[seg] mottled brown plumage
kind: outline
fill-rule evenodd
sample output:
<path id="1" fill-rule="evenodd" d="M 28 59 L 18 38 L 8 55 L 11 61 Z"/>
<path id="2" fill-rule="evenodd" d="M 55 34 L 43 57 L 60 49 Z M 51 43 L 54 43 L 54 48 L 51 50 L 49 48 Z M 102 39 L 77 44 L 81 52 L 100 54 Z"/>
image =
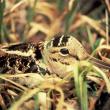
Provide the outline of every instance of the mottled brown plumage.
<path id="1" fill-rule="evenodd" d="M 54 74 L 54 73 L 62 77 L 63 77 L 73 70 L 74 66 L 75 63 L 82 60 L 87 60 L 87 59 L 94 64 L 102 68 L 109 69 L 110 69 L 110 65 L 89 55 L 86 51 L 82 45 L 75 37 L 68 35 L 56 35 L 51 39 L 49 40 L 44 42 L 44 46 L 43 49 L 41 43 L 39 48 L 37 47 L 39 46 L 32 43 L 23 43 L 12 45 L 10 45 L 6 47 L 0 49 L 6 53 L 6 55 L 0 57 L 0 73 L 13 73 L 18 72 L 27 73 L 31 72 L 38 73 L 42 73 L 42 72 L 46 73 L 47 71 L 45 68 L 41 67 L 40 68 L 40 63 L 38 63 L 39 59 L 43 58 L 44 62 L 50 73 Z"/>
<path id="2" fill-rule="evenodd" d="M 20 44 L 16 44 L 7 46 L 3 46 L 1 49 L 1 52 L 2 50 L 5 54 L 6 55 L 1 55 L 0 58 L 0 73 L 8 73 L 12 74 L 17 73 L 32 73 L 30 72 L 35 73 L 46 73 L 46 70 L 43 68 L 39 66 L 39 64 L 40 66 L 39 61 L 42 57 L 40 50 L 39 51 L 38 46 L 32 43 L 18 43 Z"/>

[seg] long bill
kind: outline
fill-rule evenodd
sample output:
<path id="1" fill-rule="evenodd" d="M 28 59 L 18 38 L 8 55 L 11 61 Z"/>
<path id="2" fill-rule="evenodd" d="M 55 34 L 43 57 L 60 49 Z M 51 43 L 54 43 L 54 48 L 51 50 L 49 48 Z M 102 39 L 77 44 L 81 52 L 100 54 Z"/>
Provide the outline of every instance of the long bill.
<path id="1" fill-rule="evenodd" d="M 109 69 L 110 71 L 110 64 L 107 63 L 94 57 L 90 56 L 89 59 L 89 61 L 100 68 L 107 69 Z"/>

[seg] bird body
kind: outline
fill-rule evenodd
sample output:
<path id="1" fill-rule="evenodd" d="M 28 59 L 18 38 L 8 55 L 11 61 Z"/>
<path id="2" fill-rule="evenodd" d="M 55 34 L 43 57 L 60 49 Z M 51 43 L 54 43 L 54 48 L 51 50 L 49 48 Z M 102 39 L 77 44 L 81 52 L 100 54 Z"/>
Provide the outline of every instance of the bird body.
<path id="1" fill-rule="evenodd" d="M 51 39 L 44 42 L 43 48 L 42 48 L 38 45 L 31 43 L 22 43 L 6 46 L 1 48 L 1 52 L 2 51 L 6 54 L 2 56 L 0 56 L 0 74 L 17 74 L 24 73 L 22 74 L 29 73 L 25 75 L 27 76 L 21 77 L 23 76 L 19 77 L 14 76 L 9 78 L 10 79 L 17 83 L 24 86 L 25 87 L 32 88 L 37 86 L 37 87 L 44 81 L 44 77 L 41 76 L 44 75 L 49 74 L 54 74 L 62 78 L 66 77 L 69 73 L 73 72 L 74 66 L 77 62 L 84 60 L 87 60 L 98 66 L 102 68 L 110 69 L 110 65 L 89 55 L 79 41 L 72 36 L 66 35 L 56 35 Z M 6 101 L 6 103 L 10 101 L 9 97 L 11 92 L 9 93 L 11 83 L 6 80 L 7 81 L 0 82 L 4 84 L 3 90 L 4 90 L 2 95 L 2 90 L 0 95 L 4 98 L 1 98 Z M 19 92 L 12 88 L 12 93 L 20 94 L 19 93 Z M 43 60 L 43 65 L 44 63 L 45 67 L 41 64 L 40 60 Z M 71 87 L 68 87 L 67 91 L 68 93 L 70 89 L 71 91 Z M 14 96 L 13 98 L 15 102 L 15 100 L 17 96 Z M 8 84 L 7 88 L 6 86 L 5 88 L 5 84 Z M 30 73 L 36 73 L 34 74 L 28 74 Z M 73 90 L 72 88 L 72 92 L 73 94 Z M 53 81 L 52 81 L 53 83 L 55 82 Z M 67 89 L 65 88 L 64 88 L 65 90 Z M 8 104 L 9 106 L 11 105 L 9 104 Z M 60 84 L 59 82 L 58 85 Z"/>
<path id="2" fill-rule="evenodd" d="M 75 37 L 68 35 L 55 35 L 52 39 L 45 41 L 43 44 L 44 47 L 40 50 L 38 45 L 36 45 L 32 43 L 23 43 L 12 45 L 6 46 L 1 48 L 1 50 L 5 52 L 6 54 L 5 56 L 1 56 L 0 59 L 0 73 L 15 73 L 16 71 L 17 70 L 23 73 L 28 73 L 32 72 L 37 73 L 44 73 L 48 72 L 49 73 L 56 74 L 61 77 L 65 77 L 67 74 L 73 70 L 74 66 L 75 63 L 82 60 L 87 60 L 87 59 L 94 64 L 102 68 L 110 69 L 110 65 L 100 60 L 95 58 L 88 54 L 82 45 Z M 45 66 L 46 64 L 45 68 L 40 66 L 41 65 L 39 61 L 41 58 L 43 59 Z"/>
<path id="3" fill-rule="evenodd" d="M 1 49 L 1 51 L 5 52 L 6 54 L 4 56 L 0 56 L 0 73 L 8 73 L 12 74 L 19 73 L 43 73 L 47 71 L 44 68 L 40 67 L 40 63 L 39 65 L 40 61 L 39 60 L 41 59 L 41 55 L 40 51 L 37 46 L 32 43 L 18 43 L 20 44 L 16 44 L 7 46 L 3 46 Z"/>

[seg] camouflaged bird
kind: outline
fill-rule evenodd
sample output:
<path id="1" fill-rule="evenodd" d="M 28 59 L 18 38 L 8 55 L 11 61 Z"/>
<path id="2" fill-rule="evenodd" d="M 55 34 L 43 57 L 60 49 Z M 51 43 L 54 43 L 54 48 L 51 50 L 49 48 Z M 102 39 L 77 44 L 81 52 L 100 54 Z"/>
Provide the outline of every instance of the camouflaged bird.
<path id="1" fill-rule="evenodd" d="M 89 61 L 102 68 L 109 69 L 110 69 L 110 65 L 102 61 L 90 56 L 78 40 L 72 36 L 68 35 L 64 35 L 58 34 L 60 35 L 56 35 L 51 39 L 49 40 L 44 42 L 44 47 L 40 51 L 39 47 L 32 43 L 24 43 L 13 45 L 9 45 L 11 46 L 1 48 L 1 50 L 8 54 L 5 56 L 0 57 L 0 72 L 3 73 L 13 73 L 17 71 L 15 70 L 25 73 L 33 72 L 36 73 L 42 73 L 42 72 L 46 73 L 46 72 L 55 74 L 61 77 L 63 77 L 73 70 L 75 62 L 88 59 L 89 57 Z M 41 57 L 41 55 L 47 68 L 44 68 L 40 66 L 40 63 L 36 63 Z"/>

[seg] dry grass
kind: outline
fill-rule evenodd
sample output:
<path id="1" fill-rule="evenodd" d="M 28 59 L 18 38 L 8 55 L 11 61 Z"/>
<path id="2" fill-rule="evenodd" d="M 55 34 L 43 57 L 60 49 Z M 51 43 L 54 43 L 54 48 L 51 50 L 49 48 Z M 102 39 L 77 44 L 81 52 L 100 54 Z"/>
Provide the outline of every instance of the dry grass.
<path id="1" fill-rule="evenodd" d="M 110 54 L 109 37 L 110 39 L 109 30 L 110 2 L 107 0 L 98 1 L 96 0 L 88 0 L 90 1 L 84 0 L 0 0 L 0 40 L 1 46 L 5 44 L 20 42 L 34 42 L 36 43 L 50 39 L 52 36 L 58 33 L 65 33 L 75 35 L 86 48 L 89 53 L 95 52 L 95 56 L 110 64 L 110 57 L 109 52 Z M 0 74 L 0 105 L 3 110 L 9 109 L 10 110 L 53 110 L 95 110 L 95 105 L 101 94 L 104 91 L 110 92 L 109 72 L 105 70 L 103 71 L 91 64 L 86 61 L 76 64 L 74 68 L 72 73 L 71 73 L 63 79 L 53 75 L 48 76 L 41 76 L 34 73 L 26 74 L 6 75 Z M 93 89 L 90 85 L 91 81 L 94 85 Z M 95 4 L 98 4 L 96 8 Z M 67 79 L 73 79 L 71 80 Z"/>

